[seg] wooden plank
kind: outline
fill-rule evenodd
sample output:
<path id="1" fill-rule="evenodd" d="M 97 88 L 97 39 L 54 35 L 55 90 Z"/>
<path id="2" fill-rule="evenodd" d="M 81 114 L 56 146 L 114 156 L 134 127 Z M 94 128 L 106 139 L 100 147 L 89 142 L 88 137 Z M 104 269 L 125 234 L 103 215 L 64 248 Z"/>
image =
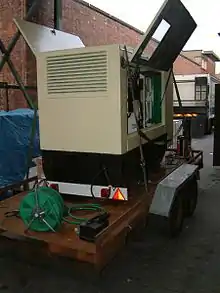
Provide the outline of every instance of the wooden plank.
<path id="1" fill-rule="evenodd" d="M 25 232 L 26 227 L 20 218 L 4 218 L 5 212 L 18 209 L 21 199 L 25 196 L 26 192 L 21 193 L 13 197 L 0 202 L 0 229 L 5 232 L 1 234 L 3 235 L 10 233 L 18 239 L 29 240 L 37 240 L 37 242 L 41 242 L 48 253 L 71 258 L 75 260 L 92 264 L 99 270 L 100 270 L 113 258 L 126 242 L 128 234 L 144 226 L 149 209 L 157 183 L 164 177 L 174 169 L 172 168 L 169 170 L 164 169 L 151 178 L 152 182 L 149 186 L 148 193 L 141 187 L 130 192 L 129 201 L 119 201 L 94 199 L 82 197 L 72 197 L 65 203 L 72 205 L 80 203 L 98 203 L 110 213 L 109 226 L 99 234 L 96 243 L 91 243 L 81 240 L 75 232 L 76 226 L 64 222 L 61 229 L 55 233 L 44 233 L 29 231 Z M 88 218 L 94 215 L 90 212 L 84 212 L 82 216 Z"/>
<path id="2" fill-rule="evenodd" d="M 26 233 L 24 224 L 21 219 L 15 218 L 5 218 L 3 213 L 19 208 L 19 204 L 25 193 L 23 193 L 5 200 L 0 203 L 0 229 L 5 232 L 5 231 L 9 232 L 17 237 L 23 237 L 23 239 L 33 239 L 45 243 L 50 253 L 72 258 L 79 261 L 91 263 L 99 270 L 105 266 L 117 253 L 120 248 L 125 244 L 128 233 L 135 229 L 137 223 L 145 218 L 150 206 L 151 198 L 150 194 L 135 195 L 128 201 L 119 202 L 107 200 L 97 200 L 106 210 L 110 212 L 109 226 L 99 236 L 95 244 L 80 240 L 75 231 L 76 225 L 64 223 L 61 229 L 55 233 L 41 233 L 30 231 Z M 79 197 L 72 200 L 70 204 L 78 203 L 79 201 Z M 90 217 L 91 213 L 86 212 L 84 217 Z M 85 198 L 80 198 L 80 202 L 85 202 Z"/>

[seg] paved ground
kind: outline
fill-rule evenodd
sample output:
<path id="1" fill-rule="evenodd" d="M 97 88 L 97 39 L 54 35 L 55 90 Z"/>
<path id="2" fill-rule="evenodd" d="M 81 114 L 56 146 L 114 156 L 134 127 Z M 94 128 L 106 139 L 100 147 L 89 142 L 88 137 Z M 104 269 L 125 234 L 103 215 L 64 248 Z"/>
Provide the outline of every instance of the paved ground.
<path id="1" fill-rule="evenodd" d="M 65 293 L 69 292 L 74 293 L 101 293 L 136 292 L 140 293 L 144 292 L 177 293 L 211 293 L 220 293 L 220 195 L 219 191 L 220 187 L 220 171 L 213 171 L 211 167 L 212 161 L 212 139 L 211 137 L 195 141 L 194 145 L 204 149 L 205 153 L 205 161 L 206 167 L 202 172 L 200 187 L 200 195 L 198 207 L 195 217 L 186 223 L 186 227 L 183 233 L 179 239 L 171 240 L 167 238 L 156 228 L 155 223 L 151 222 L 144 237 L 144 241 L 130 244 L 112 263 L 105 272 L 101 280 L 92 281 L 83 277 L 74 277 L 74 271 L 67 270 L 69 274 L 66 274 L 63 264 L 60 263 L 61 269 L 58 269 L 59 265 L 54 268 L 40 268 L 36 266 L 32 266 L 4 257 L 0 259 L 0 278 L 1 282 L 9 286 L 4 292 L 42 292 Z"/>

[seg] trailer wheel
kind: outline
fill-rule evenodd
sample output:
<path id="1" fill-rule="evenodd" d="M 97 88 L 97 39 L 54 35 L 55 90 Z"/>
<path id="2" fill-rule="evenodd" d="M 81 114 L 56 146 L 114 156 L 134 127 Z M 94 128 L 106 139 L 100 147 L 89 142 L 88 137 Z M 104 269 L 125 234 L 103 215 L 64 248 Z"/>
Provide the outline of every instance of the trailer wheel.
<path id="1" fill-rule="evenodd" d="M 193 178 L 191 181 L 187 190 L 187 196 L 185 205 L 185 216 L 188 217 L 192 217 L 195 211 L 197 206 L 198 196 L 198 184 L 196 178 Z"/>
<path id="2" fill-rule="evenodd" d="M 179 235 L 182 230 L 183 226 L 184 218 L 184 210 L 182 196 L 179 194 L 177 194 L 175 198 L 170 211 L 169 220 L 169 230 L 171 237 L 175 237 Z"/>

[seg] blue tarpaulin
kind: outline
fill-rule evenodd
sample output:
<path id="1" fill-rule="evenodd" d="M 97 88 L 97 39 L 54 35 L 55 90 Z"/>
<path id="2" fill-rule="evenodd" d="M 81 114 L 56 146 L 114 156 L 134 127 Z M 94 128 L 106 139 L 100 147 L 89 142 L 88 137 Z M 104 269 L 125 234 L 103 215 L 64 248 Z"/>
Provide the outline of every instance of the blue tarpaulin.
<path id="1" fill-rule="evenodd" d="M 0 188 L 17 182 L 23 180 L 26 174 L 28 165 L 28 155 L 30 144 L 32 127 L 33 123 L 34 115 L 34 111 L 29 109 L 16 109 L 18 110 L 8 111 L 10 112 L 0 111 Z M 39 130 L 39 124 L 37 116 L 36 131 L 35 136 L 33 141 L 32 156 L 33 158 L 40 155 Z"/>

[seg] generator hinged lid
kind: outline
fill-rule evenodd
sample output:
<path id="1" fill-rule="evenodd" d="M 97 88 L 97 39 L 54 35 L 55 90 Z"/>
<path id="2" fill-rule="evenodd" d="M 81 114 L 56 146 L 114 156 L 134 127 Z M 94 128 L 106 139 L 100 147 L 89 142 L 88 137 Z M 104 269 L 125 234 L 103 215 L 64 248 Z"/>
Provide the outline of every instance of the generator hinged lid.
<path id="1" fill-rule="evenodd" d="M 36 55 L 39 53 L 53 51 L 69 49 L 85 47 L 81 40 L 78 36 L 61 31 L 57 30 L 41 25 L 31 22 L 19 19 L 14 19 L 15 24 L 21 33 L 34 54 Z"/>
<path id="2" fill-rule="evenodd" d="M 161 70 L 168 71 L 172 67 L 173 63 L 185 45 L 197 26 L 197 25 L 192 17 L 180 0 L 166 0 L 160 9 L 144 35 L 141 43 L 137 47 L 134 51 L 130 59 L 131 63 L 138 63 L 143 64 L 156 69 Z M 160 36 L 159 44 L 154 49 L 148 48 L 151 37 L 152 39 L 157 31 Z M 141 58 L 142 54 L 146 50 L 149 56 L 148 60 Z"/>

